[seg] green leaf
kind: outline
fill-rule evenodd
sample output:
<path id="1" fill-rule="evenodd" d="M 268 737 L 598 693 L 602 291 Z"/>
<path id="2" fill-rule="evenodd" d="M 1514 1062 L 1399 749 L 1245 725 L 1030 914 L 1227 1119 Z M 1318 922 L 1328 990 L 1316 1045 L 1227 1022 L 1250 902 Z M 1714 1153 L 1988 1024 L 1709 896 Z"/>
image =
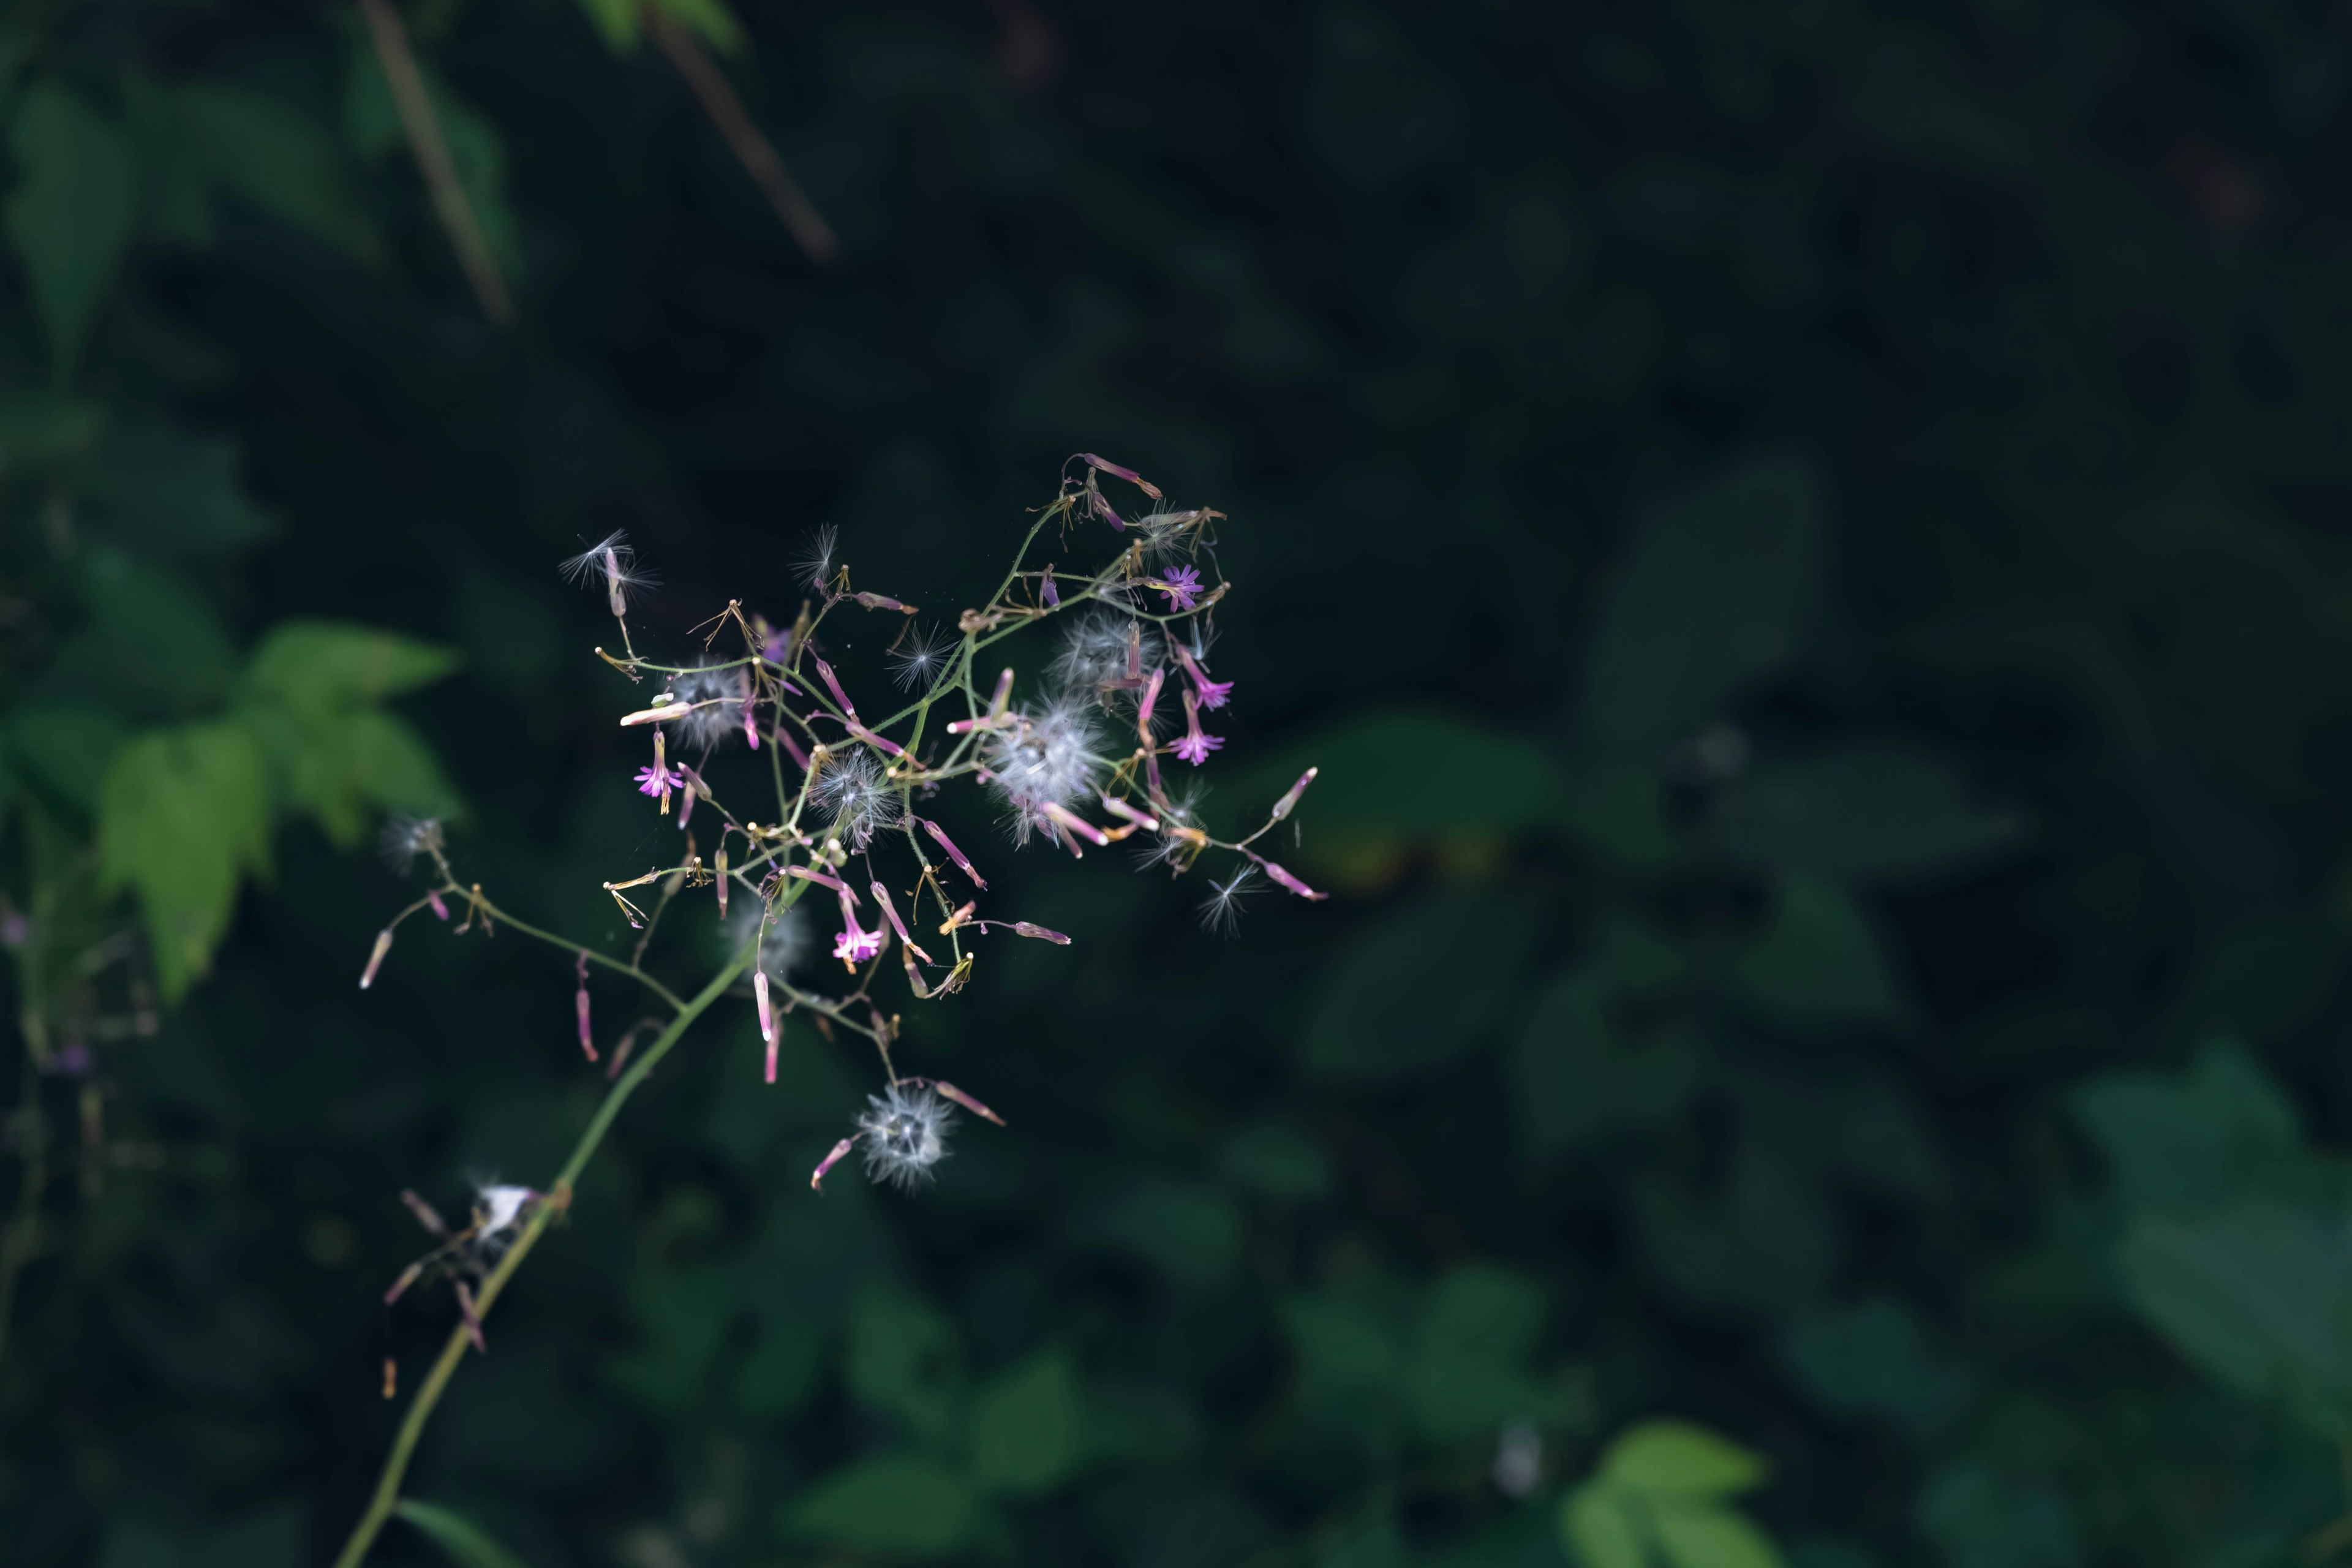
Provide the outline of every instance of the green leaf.
<path id="1" fill-rule="evenodd" d="M 1604 858 L 1636 871 L 1654 871 L 1672 866 L 1685 855 L 1685 847 L 1666 816 L 1659 776 L 1654 768 L 1622 764 L 1580 768 L 1569 774 L 1559 793 L 1557 814 L 1563 829 Z"/>
<path id="2" fill-rule="evenodd" d="M 1769 1539 L 1745 1516 L 1733 1510 L 1706 1508 L 1695 1510 L 1662 1509 L 1653 1516 L 1652 1524 L 1665 1560 L 1675 1568 L 1781 1568 L 1782 1558 Z"/>
<path id="3" fill-rule="evenodd" d="M 1311 1395 L 1388 1388 L 1398 1383 L 1405 1360 L 1388 1324 L 1366 1304 L 1335 1293 L 1297 1294 L 1283 1303 L 1281 1316 L 1297 1359 L 1300 1391 Z"/>
<path id="4" fill-rule="evenodd" d="M 1197 1288 L 1215 1284 L 1240 1263 L 1244 1237 L 1241 1214 L 1230 1195 L 1204 1184 L 1169 1178 L 1151 1178 L 1108 1202 L 1093 1226 L 1106 1238 L 1149 1263 L 1174 1282 Z"/>
<path id="5" fill-rule="evenodd" d="M 1081 1451 L 1081 1396 L 1075 1365 L 1066 1352 L 1045 1352 L 982 1387 L 974 1399 L 971 1437 L 973 1478 L 983 1489 L 1018 1494 L 1039 1494 L 1052 1489 L 1072 1473 Z"/>
<path id="6" fill-rule="evenodd" d="M 1439 710 L 1403 709 L 1359 713 L 1284 746 L 1276 755 L 1220 789 L 1240 814 L 1263 813 L 1310 765 L 1320 772 L 1290 819 L 1301 826 L 1297 859 L 1342 883 L 1378 883 L 1402 852 L 1448 841 L 1505 839 L 1553 826 L 1559 819 L 1562 769 L 1555 746 L 1540 736 L 1518 733 Z"/>
<path id="7" fill-rule="evenodd" d="M 163 559 L 236 550 L 258 542 L 273 531 L 270 520 L 256 507 L 238 481 L 238 447 L 229 440 L 202 437 L 154 421 L 131 421 L 110 432 L 100 458 L 76 485 L 94 530 Z"/>
<path id="8" fill-rule="evenodd" d="M 109 410 L 101 404 L 55 395 L 23 390 L 0 402 L 0 474 L 14 473 L 28 467 L 79 455 L 94 447 L 105 427 Z"/>
<path id="9" fill-rule="evenodd" d="M 1324 995 L 1303 1040 L 1303 1066 L 1314 1077 L 1365 1080 L 1444 1067 L 1474 1048 L 1504 1000 L 1535 935 L 1535 910 L 1526 898 L 1499 889 L 1457 886 L 1418 897 L 1371 923 L 1356 935 L 1323 983 Z"/>
<path id="10" fill-rule="evenodd" d="M 2075 1090 L 2076 1110 L 2107 1157 L 2125 1203 L 2137 1209 L 2177 1209 L 2229 1201 L 2242 1192 L 2248 1176 L 2290 1160 L 2305 1147 L 2296 1110 L 2271 1079 L 2233 1043 L 2217 1042 L 2205 1047 L 2192 1068 L 2175 1072 L 2139 1071 L 2107 1074 Z"/>
<path id="11" fill-rule="evenodd" d="M 2352 1440 L 2352 1252 L 2345 1248 L 2342 1215 L 2276 1200 L 2242 1202 L 2193 1219 L 2146 1216 L 2129 1226 L 2116 1256 L 2126 1299 L 2179 1350 L 2218 1382 L 2251 1398 L 2279 1405 L 2332 1441 Z"/>
<path id="12" fill-rule="evenodd" d="M 1808 630 L 1818 592 L 1820 540 L 1815 488 L 1808 469 L 1791 460 L 1760 461 L 1654 515 L 1642 527 L 1616 585 L 1603 603 L 1587 666 L 1582 722 L 1586 742 L 1601 755 L 1647 763 L 1704 728 L 1728 697 L 1793 657 Z"/>
<path id="13" fill-rule="evenodd" d="M 210 179 L 240 195 L 263 211 L 361 262 L 373 262 L 381 247 L 331 142 L 302 114 L 271 95 L 218 81 L 200 81 L 179 89 L 175 107 Z"/>
<path id="14" fill-rule="evenodd" d="M 1932 1352 L 1916 1315 L 1902 1302 L 1881 1297 L 1800 1322 L 1781 1337 L 1780 1352 L 1803 1388 L 1830 1411 L 1887 1417 L 1916 1433 L 1930 1433 L 1945 1426 L 1963 1410 L 1971 1394 L 1971 1378 Z"/>
<path id="15" fill-rule="evenodd" d="M 214 722 L 142 734 L 121 747 L 109 767 L 100 791 L 99 842 L 101 879 L 108 888 L 133 887 L 141 898 L 161 988 L 166 1001 L 177 1000 L 205 970 L 229 921 L 242 872 L 267 869 L 268 847 L 268 796 L 261 751 L 247 730 L 232 722 Z"/>
<path id="16" fill-rule="evenodd" d="M 306 715 L 320 716 L 387 699 L 439 681 L 457 667 L 456 653 L 435 645 L 356 623 L 298 619 L 276 625 L 252 656 L 246 675 L 250 687 Z"/>
<path id="17" fill-rule="evenodd" d="M 1687 1036 L 1669 1031 L 1651 1039 L 1622 1038 L 1604 1009 L 1604 987 L 1599 975 L 1580 972 L 1557 978 L 1542 994 L 1510 1050 L 1512 1105 L 1527 1153 L 1538 1158 L 1611 1136 L 1651 1129 L 1675 1114 L 1696 1086 L 1701 1060 Z"/>
<path id="18" fill-rule="evenodd" d="M 1643 1568 L 1648 1560 L 1640 1531 L 1622 1497 L 1605 1485 L 1590 1482 L 1570 1492 L 1561 1502 L 1558 1521 L 1562 1541 L 1570 1555 L 1586 1568 Z"/>
<path id="19" fill-rule="evenodd" d="M 404 1500 L 394 1504 L 394 1512 L 432 1540 L 458 1568 L 524 1568 L 523 1563 L 477 1525 L 446 1508 L 412 1500 Z"/>
<path id="20" fill-rule="evenodd" d="M 1770 920 L 1734 959 L 1729 976 L 1735 993 L 1764 1016 L 1802 1027 L 1827 1027 L 1899 1021 L 1905 1010 L 1888 960 L 1865 912 L 1849 892 L 1808 874 L 1790 873 L 1780 885 Z"/>
<path id="21" fill-rule="evenodd" d="M 63 86 L 45 79 L 26 89 L 16 112 L 9 146 L 22 178 L 6 201 L 5 217 L 55 363 L 62 369 L 75 363 L 102 300 L 111 287 L 130 243 L 137 214 L 138 170 L 131 143 L 121 131 Z"/>
<path id="22" fill-rule="evenodd" d="M 212 604 L 190 587 L 184 574 L 164 571 L 126 552 L 100 546 L 84 552 L 80 587 L 89 623 L 60 653 L 52 679 L 103 692 L 127 711 L 191 715 L 215 709 L 234 689 L 236 652 Z"/>
<path id="23" fill-rule="evenodd" d="M 2073 1568 L 2083 1557 L 2064 1500 L 2046 1484 L 2002 1477 L 1978 1462 L 1964 1461 L 1938 1472 L 1925 1484 L 1914 1511 L 1918 1531 L 1939 1549 L 1950 1568 Z"/>
<path id="24" fill-rule="evenodd" d="M 927 1438 L 942 1438 L 953 1428 L 961 1403 L 963 1368 L 961 1347 L 950 1321 L 928 1301 L 899 1291 L 877 1287 L 861 1291 L 852 1305 L 845 1375 L 850 1394 L 865 1406 L 898 1418 L 910 1432 Z"/>
<path id="25" fill-rule="evenodd" d="M 1716 808 L 1715 830 L 1719 842 L 1733 854 L 1778 868 L 1810 871 L 1832 879 L 1910 875 L 1946 868 L 2017 842 L 2023 826 L 2017 815 L 1978 805 L 1952 771 L 1927 758 L 1906 752 L 1860 751 L 1757 768 L 1727 785 Z"/>
<path id="26" fill-rule="evenodd" d="M 842 1548 L 918 1556 L 938 1555 L 952 1551 L 966 1540 L 978 1518 L 978 1497 L 966 1478 L 934 1460 L 907 1454 L 885 1454 L 857 1461 L 824 1478 L 812 1490 L 785 1508 L 782 1523 L 789 1532 Z"/>
<path id="27" fill-rule="evenodd" d="M 1551 1395 L 1538 1385 L 1524 1365 L 1541 1329 L 1545 1309 L 1541 1294 L 1525 1277 L 1490 1265 L 1468 1265 L 1451 1271 L 1433 1286 L 1423 1307 L 1412 1377 L 1412 1402 L 1425 1431 L 1440 1443 L 1486 1439 L 1512 1419 L 1539 1418 L 1550 1413 Z"/>
<path id="28" fill-rule="evenodd" d="M 1671 1418 L 1646 1420 L 1616 1438 L 1602 1456 L 1599 1475 L 1610 1485 L 1661 1502 L 1714 1499 L 1738 1495 L 1762 1484 L 1768 1470 L 1763 1458 L 1698 1424 Z"/>

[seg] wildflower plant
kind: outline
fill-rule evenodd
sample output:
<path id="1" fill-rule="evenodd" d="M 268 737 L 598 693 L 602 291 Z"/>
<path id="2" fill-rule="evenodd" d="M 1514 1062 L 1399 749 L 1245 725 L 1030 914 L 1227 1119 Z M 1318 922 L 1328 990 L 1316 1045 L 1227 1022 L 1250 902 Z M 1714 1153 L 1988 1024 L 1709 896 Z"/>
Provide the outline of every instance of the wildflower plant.
<path id="1" fill-rule="evenodd" d="M 354 1568 L 393 1511 L 417 1438 L 468 1347 L 484 1348 L 483 1321 L 573 1189 L 622 1108 L 698 1019 L 726 999 L 749 995 L 763 1047 L 761 1074 L 773 1084 L 790 1021 L 803 1016 L 828 1040 L 860 1036 L 876 1051 L 879 1089 L 810 1175 L 813 1191 L 855 1153 L 872 1181 L 911 1190 L 936 1177 L 962 1112 L 1002 1127 L 1005 1121 L 965 1088 L 900 1072 L 901 1000 L 935 1004 L 966 988 L 993 932 L 1067 946 L 1073 938 L 1024 918 L 996 914 L 986 872 L 933 814 L 936 796 L 967 784 L 989 798 L 1013 844 L 1072 855 L 1137 840 L 1143 864 L 1181 877 L 1209 860 L 1203 922 L 1228 929 L 1257 877 L 1310 900 L 1324 897 L 1255 847 L 1295 808 L 1316 772 L 1303 774 L 1246 837 L 1219 840 L 1202 825 L 1190 777 L 1171 791 L 1171 766 L 1189 774 L 1225 742 L 1202 727 L 1234 688 L 1209 677 L 1210 618 L 1231 587 L 1213 574 L 1215 510 L 1169 508 L 1160 489 L 1121 465 L 1080 454 L 1033 522 L 996 592 L 946 630 L 919 628 L 915 605 L 856 585 L 828 528 L 793 566 L 809 596 L 781 629 L 732 600 L 708 622 L 702 648 L 676 665 L 638 654 L 627 615 L 655 580 L 618 533 L 562 564 L 568 579 L 602 595 L 619 626 L 623 653 L 594 652 L 642 692 L 617 724 L 647 736 L 651 757 L 633 779 L 658 814 L 674 816 L 683 837 L 673 863 L 602 884 L 638 938 L 625 956 L 520 921 L 458 872 L 438 823 L 397 821 L 385 838 L 395 865 L 424 865 L 431 885 L 378 933 L 359 981 L 373 985 L 407 921 L 427 912 L 459 934 L 503 927 L 559 948 L 573 963 L 578 1043 L 612 1087 L 548 1187 L 485 1186 L 467 1226 L 453 1230 L 419 1197 L 402 1194 L 437 1244 L 394 1282 L 388 1301 L 426 1279 L 450 1281 L 460 1318 L 405 1415 L 370 1503 L 337 1563 Z M 860 711 L 833 658 L 835 618 L 874 614 L 904 618 L 879 674 L 912 698 L 885 717 Z M 663 917 L 708 895 L 724 945 L 716 970 L 690 994 L 673 989 L 643 966 Z M 629 978 L 664 1011 L 598 1051 L 588 987 L 592 966 Z M 1061 644 L 1036 689 L 1021 691 L 1013 668 L 985 674 L 996 644 L 1051 623 Z M 722 799 L 704 772 L 718 752 L 739 746 L 763 760 L 769 791 L 758 803 Z M 1119 548 L 1089 575 L 1032 559 L 1049 531 L 1065 543 L 1102 527 Z M 1104 492 L 1105 479 L 1124 482 L 1148 503 L 1128 519 Z M 830 985 L 805 978 L 810 962 L 841 964 Z"/>

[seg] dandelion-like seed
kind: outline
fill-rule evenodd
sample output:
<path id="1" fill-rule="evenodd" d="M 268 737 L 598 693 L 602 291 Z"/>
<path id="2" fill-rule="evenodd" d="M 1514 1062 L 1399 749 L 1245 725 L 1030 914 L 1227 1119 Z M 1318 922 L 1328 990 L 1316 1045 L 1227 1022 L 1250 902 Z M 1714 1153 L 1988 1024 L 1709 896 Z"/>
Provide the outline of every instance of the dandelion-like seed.
<path id="1" fill-rule="evenodd" d="M 689 710 L 667 721 L 667 727 L 682 750 L 690 746 L 698 754 L 705 754 L 725 741 L 745 733 L 744 716 L 751 691 L 748 674 L 741 665 L 719 665 L 698 668 L 675 677 L 670 689 L 678 702 L 691 705 Z"/>
<path id="2" fill-rule="evenodd" d="M 387 820 L 381 837 L 381 848 L 387 861 L 398 875 L 404 877 L 410 873 L 418 855 L 437 855 L 445 846 L 443 824 L 437 819 L 396 816 Z"/>
<path id="3" fill-rule="evenodd" d="M 630 594 L 655 586 L 658 579 L 640 566 L 634 550 L 626 542 L 625 533 L 617 531 L 590 548 L 561 563 L 559 569 L 566 582 L 584 587 L 601 581 L 606 589 L 609 607 L 616 618 L 625 614 Z"/>
<path id="4" fill-rule="evenodd" d="M 1203 929 L 1229 937 L 1237 935 L 1239 919 L 1248 899 L 1255 891 L 1255 875 L 1252 866 L 1244 864 L 1222 883 L 1212 879 L 1207 894 L 1199 907 L 1199 917 Z"/>
<path id="5" fill-rule="evenodd" d="M 834 525 L 824 525 L 818 530 L 793 563 L 797 581 L 814 590 L 824 591 L 835 575 L 838 531 Z"/>
<path id="6" fill-rule="evenodd" d="M 809 785 L 810 798 L 855 848 L 865 849 L 877 831 L 897 825 L 900 804 L 883 767 L 871 751 L 861 746 L 826 752 Z"/>
<path id="7" fill-rule="evenodd" d="M 868 1096 L 868 1110 L 856 1119 L 869 1179 L 910 1189 L 931 1178 L 932 1169 L 947 1155 L 947 1139 L 955 1120 L 952 1107 L 929 1086 L 912 1089 L 893 1083 L 882 1096 Z"/>
<path id="8" fill-rule="evenodd" d="M 494 1254 L 504 1250 L 537 1194 L 529 1187 L 510 1184 L 483 1184 L 477 1190 L 475 1241 L 478 1247 Z"/>
<path id="9" fill-rule="evenodd" d="M 947 668 L 958 645 L 957 639 L 935 626 L 909 630 L 886 657 L 895 683 L 903 690 L 912 691 L 930 686 Z"/>
<path id="10" fill-rule="evenodd" d="M 1015 843 L 1025 844 L 1032 830 L 1046 827 L 1045 808 L 1050 805 L 1066 806 L 1091 792 L 1097 772 L 1097 734 L 1087 704 L 1067 694 L 1041 710 L 1024 710 L 1009 727 L 991 732 L 982 750 L 993 789 L 1015 812 L 1013 828 Z"/>
<path id="11" fill-rule="evenodd" d="M 1113 609 L 1098 607 L 1072 619 L 1050 672 L 1068 690 L 1089 696 L 1118 689 L 1128 679 L 1129 666 L 1129 632 L 1139 624 L 1133 616 Z M 1140 664 L 1147 670 L 1158 665 L 1163 658 L 1164 643 L 1158 631 L 1147 626 L 1140 628 Z"/>
<path id="12" fill-rule="evenodd" d="M 767 915 L 757 899 L 738 905 L 720 927 L 722 952 L 731 956 L 759 935 L 760 947 L 755 965 L 779 985 L 802 970 L 810 956 L 814 927 L 811 911 L 798 905 Z"/>

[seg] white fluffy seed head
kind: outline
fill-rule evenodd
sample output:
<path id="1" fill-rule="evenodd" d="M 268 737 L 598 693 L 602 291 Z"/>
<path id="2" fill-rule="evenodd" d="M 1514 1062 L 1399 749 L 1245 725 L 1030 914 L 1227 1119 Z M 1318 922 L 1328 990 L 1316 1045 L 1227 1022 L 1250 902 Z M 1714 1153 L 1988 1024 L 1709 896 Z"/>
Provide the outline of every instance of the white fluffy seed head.
<path id="1" fill-rule="evenodd" d="M 900 817 L 898 791 L 887 782 L 886 770 L 868 748 L 854 746 L 828 752 L 808 784 L 811 801 L 825 813 L 829 826 L 837 826 L 853 847 L 864 849 L 875 832 L 895 826 Z"/>
<path id="2" fill-rule="evenodd" d="M 566 582 L 588 589 L 604 588 L 615 615 L 622 612 L 631 595 L 656 586 L 657 578 L 641 566 L 634 548 L 627 543 L 625 532 L 616 531 L 580 553 L 561 562 L 558 568 Z"/>
<path id="3" fill-rule="evenodd" d="M 1255 868 L 1245 861 L 1235 872 L 1222 881 L 1212 879 L 1199 911 L 1201 922 L 1204 929 L 1230 937 L 1237 934 L 1238 922 L 1246 900 L 1255 890 Z"/>
<path id="4" fill-rule="evenodd" d="M 868 1110 L 857 1118 L 856 1125 L 869 1179 L 909 1189 L 929 1179 L 933 1169 L 947 1153 L 947 1139 L 955 1120 L 950 1105 L 929 1087 L 911 1089 L 893 1084 L 882 1096 L 868 1096 Z"/>
<path id="5" fill-rule="evenodd" d="M 702 667 L 674 677 L 668 688 L 677 701 L 694 705 L 689 711 L 667 722 L 665 726 L 679 752 L 707 753 L 727 740 L 743 735 L 743 715 L 750 694 L 749 674 L 741 665 Z"/>
<path id="6" fill-rule="evenodd" d="M 784 983 L 802 969 L 811 952 L 812 921 L 807 907 L 797 904 L 769 920 L 756 959 L 757 967 L 776 983 Z M 730 957 L 750 942 L 762 923 L 763 912 L 761 901 L 753 898 L 735 905 L 721 928 L 724 951 Z"/>
<path id="7" fill-rule="evenodd" d="M 809 588 L 820 591 L 826 590 L 835 573 L 838 530 L 830 524 L 818 529 L 793 563 L 797 581 Z"/>
<path id="8" fill-rule="evenodd" d="M 495 1250 L 503 1248 L 535 1194 L 526 1186 L 487 1183 L 477 1189 L 478 1242 Z"/>
<path id="9" fill-rule="evenodd" d="M 1044 826 L 1044 808 L 1048 805 L 1070 805 L 1091 793 L 1100 764 L 1097 754 L 1097 738 L 1091 707 L 1079 696 L 1065 693 L 1045 707 L 1022 710 L 1012 724 L 990 732 L 983 749 L 984 763 L 993 776 L 990 785 L 1013 811 L 1013 831 L 1016 843 L 1026 843 L 1031 831 Z"/>
<path id="10" fill-rule="evenodd" d="M 443 826 L 438 819 L 397 816 L 387 820 L 381 837 L 382 851 L 397 874 L 407 876 L 417 857 L 436 852 L 445 845 Z"/>
<path id="11" fill-rule="evenodd" d="M 1163 659 L 1163 642 L 1156 628 L 1116 609 L 1099 606 L 1072 618 L 1063 635 L 1063 645 L 1050 669 L 1061 687 L 1087 699 L 1107 696 L 1108 684 L 1125 679 L 1129 672 L 1129 628 L 1139 633 L 1139 668 L 1146 674 Z"/>
<path id="12" fill-rule="evenodd" d="M 895 682 L 902 690 L 912 691 L 929 688 L 947 668 L 958 646 L 957 639 L 938 626 L 910 627 L 886 657 Z"/>

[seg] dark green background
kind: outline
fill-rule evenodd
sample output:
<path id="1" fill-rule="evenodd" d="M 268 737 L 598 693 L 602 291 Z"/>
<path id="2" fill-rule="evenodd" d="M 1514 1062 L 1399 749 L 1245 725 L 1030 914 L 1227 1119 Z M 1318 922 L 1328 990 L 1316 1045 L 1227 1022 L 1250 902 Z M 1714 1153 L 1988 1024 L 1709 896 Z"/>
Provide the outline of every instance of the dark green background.
<path id="1" fill-rule="evenodd" d="M 803 1181 L 876 1075 L 857 1050 L 795 1036 L 782 1085 L 760 1087 L 748 1007 L 721 1009 L 641 1098 L 462 1373 L 410 1482 L 540 1564 L 844 1563 L 912 1556 L 1136 1567 L 1561 1563 L 1555 1502 L 1629 1423 L 1684 1415 L 1768 1455 L 1773 1477 L 1744 1503 L 1803 1568 L 2277 1564 L 2344 1507 L 2333 1445 L 2352 1432 L 2344 1000 L 2352 739 L 2351 35 L 2334 10 L 2282 5 L 1086 5 L 751 6 L 732 75 L 844 240 L 832 268 L 801 257 L 658 54 L 617 58 L 556 0 L 415 4 L 408 18 L 511 223 L 512 329 L 474 309 L 404 152 L 352 126 L 363 34 L 343 6 L 112 3 L 12 13 L 0 116 L 61 83 L 137 151 L 138 231 L 77 363 L 60 363 L 12 259 L 0 322 L 0 885 L 22 906 L 40 874 L 26 814 L 85 837 L 102 763 L 58 728 L 59 708 L 157 725 L 219 700 L 192 668 L 297 614 L 373 621 L 458 649 L 462 672 L 402 704 L 463 795 L 457 865 L 533 920 L 618 942 L 599 880 L 641 871 L 669 828 L 632 791 L 597 601 L 559 585 L 556 559 L 623 527 L 663 577 L 638 646 L 672 651 L 727 598 L 788 618 L 804 536 L 834 522 L 860 584 L 950 613 L 983 596 L 1066 452 L 1099 451 L 1225 513 L 1217 673 L 1239 681 L 1211 805 L 1235 824 L 1317 762 L 1292 862 L 1339 897 L 1258 900 L 1234 943 L 1196 930 L 1193 886 L 988 842 L 1003 912 L 1080 932 L 1078 948 L 990 947 L 968 994 L 910 1017 L 909 1053 L 1002 1110 L 917 1198 Z M 57 1180 L 0 1371 L 0 1559 L 139 1568 L 323 1562 L 358 1510 L 395 1417 L 376 1389 L 387 1345 L 414 1379 L 449 1321 L 446 1295 L 382 1311 L 380 1290 L 420 1244 L 399 1188 L 460 1208 L 469 1176 L 543 1179 L 593 1106 L 559 954 L 410 927 L 374 991 L 352 983 L 399 883 L 290 817 L 210 977 L 152 1037 L 98 1047 L 110 1132 L 159 1152 L 91 1195 Z M 209 81 L 270 95 L 313 128 L 327 194 L 299 213 L 184 163 L 155 95 Z M 1068 1426 L 1023 1475 L 972 1458 L 1004 1410 Z M 192 588 L 203 629 L 110 590 L 101 556 Z M 1513 1501 L 1487 1476 L 1503 1426 L 1542 1431 L 1542 1480 Z M 5 1102 L 74 1138 L 71 1085 L 20 1100 L 11 1035 Z M 660 962 L 684 978 L 710 954 L 684 920 Z M 433 1548 L 395 1524 L 381 1560 L 426 1562 Z"/>

